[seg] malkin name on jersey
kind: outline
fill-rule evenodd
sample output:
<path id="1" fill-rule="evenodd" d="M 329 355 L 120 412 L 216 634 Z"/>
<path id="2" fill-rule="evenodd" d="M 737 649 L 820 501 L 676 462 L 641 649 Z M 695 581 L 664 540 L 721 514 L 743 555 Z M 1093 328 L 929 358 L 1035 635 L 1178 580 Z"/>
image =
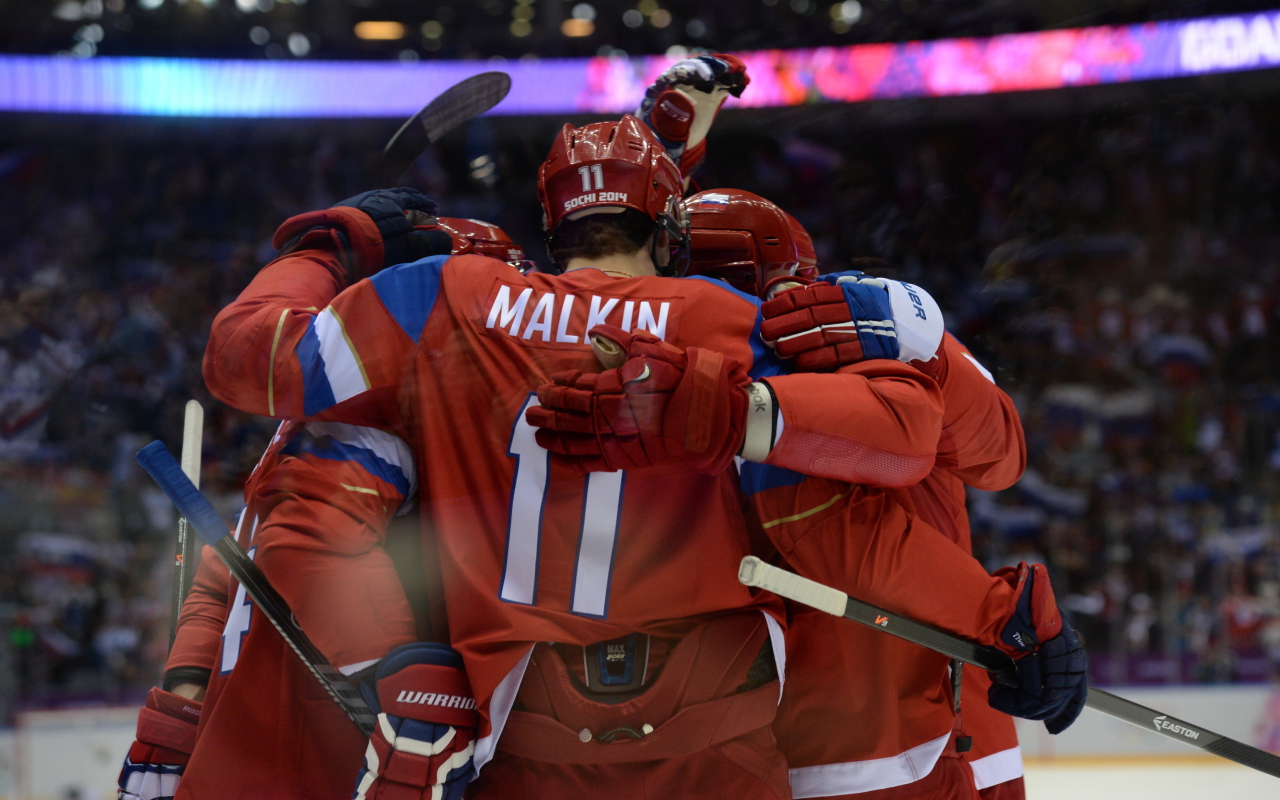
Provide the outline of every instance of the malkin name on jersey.
<path id="1" fill-rule="evenodd" d="M 539 344 L 576 346 L 581 347 L 587 343 L 586 333 L 594 326 L 604 323 L 615 325 L 627 331 L 646 330 L 663 340 L 675 338 L 682 298 L 676 297 L 648 300 L 640 300 L 594 294 L 582 296 L 572 293 L 536 292 L 534 287 L 499 283 L 488 301 L 484 324 L 487 331 L 500 335 L 508 335 Z"/>

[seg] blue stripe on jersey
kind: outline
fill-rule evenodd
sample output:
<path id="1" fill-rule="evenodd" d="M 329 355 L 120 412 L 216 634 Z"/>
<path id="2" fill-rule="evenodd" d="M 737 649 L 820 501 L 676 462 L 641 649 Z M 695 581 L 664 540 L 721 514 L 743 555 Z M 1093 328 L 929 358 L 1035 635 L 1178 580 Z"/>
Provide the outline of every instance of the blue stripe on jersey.
<path id="1" fill-rule="evenodd" d="M 756 318 L 749 342 L 753 355 L 753 363 L 748 371 L 749 376 L 754 379 L 780 374 L 791 371 L 784 364 L 765 343 L 760 333 L 762 318 L 759 309 L 761 302 L 759 298 L 736 289 L 724 281 L 706 276 L 688 276 L 688 279 L 706 281 L 754 305 L 757 310 Z"/>
<path id="2" fill-rule="evenodd" d="M 749 496 L 768 489 L 797 485 L 808 478 L 804 474 L 788 469 L 766 464 L 744 461 L 739 465 L 740 475 L 740 484 L 743 491 Z"/>
<path id="3" fill-rule="evenodd" d="M 320 341 L 315 331 L 316 319 L 313 315 L 306 331 L 295 347 L 295 353 L 300 365 L 304 382 L 304 415 L 310 416 L 320 413 L 336 404 L 336 400 L 325 369 L 325 363 L 320 352 Z"/>
<path id="4" fill-rule="evenodd" d="M 387 310 L 415 344 L 419 342 L 423 328 L 439 293 L 442 269 L 450 255 L 437 255 L 382 270 L 369 279 Z"/>
<path id="5" fill-rule="evenodd" d="M 387 461 L 369 449 L 344 443 L 330 436 L 316 437 L 303 429 L 280 451 L 286 455 L 308 454 L 328 460 L 354 462 L 370 474 L 395 487 L 402 497 L 410 497 L 410 482 L 400 467 Z"/>

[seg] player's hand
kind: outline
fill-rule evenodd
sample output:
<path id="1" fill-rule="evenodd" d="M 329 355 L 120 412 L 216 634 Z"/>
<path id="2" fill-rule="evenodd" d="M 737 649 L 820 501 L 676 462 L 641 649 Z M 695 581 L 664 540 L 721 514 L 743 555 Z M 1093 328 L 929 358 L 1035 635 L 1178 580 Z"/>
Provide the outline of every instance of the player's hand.
<path id="1" fill-rule="evenodd" d="M 160 800 L 170 798 L 174 795 L 194 747 L 202 704 L 153 687 L 148 694 L 144 708 L 140 711 L 135 740 L 126 757 L 118 781 L 118 800 Z"/>
<path id="2" fill-rule="evenodd" d="M 1087 674 L 1087 658 L 1078 635 L 1058 610 L 1044 565 L 1029 565 L 1024 562 L 1017 567 L 1004 568 L 995 574 L 1013 584 L 1016 590 L 1014 610 L 1001 630 L 997 646 L 1016 660 L 1018 682 L 1015 687 L 994 683 L 989 690 L 989 702 L 992 707 L 1011 715 L 1028 719 L 1043 720 L 1050 734 L 1058 734 L 1071 725 L 1082 711 L 1088 693 Z"/>
<path id="3" fill-rule="evenodd" d="M 911 284 L 871 277 L 856 271 L 825 275 L 814 283 L 786 290 L 763 303 L 761 334 L 780 357 L 794 358 L 796 369 L 803 371 L 827 371 L 865 360 L 881 358 L 927 363 L 937 355 L 944 331 L 942 316 L 937 304 L 928 293 Z"/>
<path id="4" fill-rule="evenodd" d="M 679 167 L 687 185 L 689 178 L 705 158 L 705 137 L 721 105 L 728 96 L 739 97 L 750 81 L 745 64 L 735 56 L 726 54 L 713 54 L 681 60 L 666 70 L 647 90 L 636 115 L 653 129 Z"/>
<path id="5" fill-rule="evenodd" d="M 354 800 L 459 800 L 475 773 L 473 760 L 479 717 L 460 654 L 447 645 L 435 643 L 414 643 L 394 648 L 378 663 L 375 686 L 361 685 L 367 700 L 379 719 L 366 752 L 364 765 L 357 777 Z"/>
<path id="6" fill-rule="evenodd" d="M 564 372 L 551 376 L 554 382 L 538 388 L 539 405 L 526 411 L 526 420 L 537 428 L 537 443 L 584 472 L 634 469 L 681 462 L 710 473 L 725 469 L 744 444 L 749 378 L 736 362 L 715 351 L 695 347 L 683 350 L 641 330 L 630 334 L 611 325 L 597 325 L 588 332 L 592 338 L 603 337 L 626 355 L 623 366 L 598 373 Z"/>
<path id="7" fill-rule="evenodd" d="M 281 255 L 298 250 L 312 248 L 334 248 L 343 251 L 350 263 L 349 281 L 354 282 L 390 266 L 415 261 L 426 256 L 449 254 L 452 244 L 447 234 L 437 231 L 427 231 L 416 228 L 408 215 L 412 212 L 434 216 L 438 205 L 426 195 L 414 189 L 401 187 L 368 191 L 341 201 L 328 209 L 301 214 L 287 220 L 274 234 L 273 243 Z"/>

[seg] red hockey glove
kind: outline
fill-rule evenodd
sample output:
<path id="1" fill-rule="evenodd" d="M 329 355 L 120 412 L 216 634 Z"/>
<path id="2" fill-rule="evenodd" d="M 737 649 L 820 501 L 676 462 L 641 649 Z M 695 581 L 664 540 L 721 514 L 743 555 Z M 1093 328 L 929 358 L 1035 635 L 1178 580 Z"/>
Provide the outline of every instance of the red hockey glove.
<path id="1" fill-rule="evenodd" d="M 118 782 L 118 796 L 120 800 L 160 800 L 174 795 L 194 747 L 202 704 L 156 688 L 152 688 L 139 715 L 135 741 L 126 757 Z"/>
<path id="2" fill-rule="evenodd" d="M 897 281 L 873 278 L 856 271 L 824 275 L 818 282 L 781 292 L 763 304 L 761 333 L 780 357 L 794 358 L 796 369 L 802 371 L 827 371 L 868 359 L 885 358 L 910 362 L 931 373 L 941 345 L 944 330 L 941 312 L 933 298 L 917 287 Z"/>
<path id="3" fill-rule="evenodd" d="M 588 334 L 607 338 L 626 354 L 623 366 L 598 373 L 564 372 L 552 376 L 554 383 L 538 387 L 539 406 L 528 409 L 525 419 L 537 428 L 537 443 L 585 472 L 635 469 L 682 462 L 704 472 L 719 472 L 730 464 L 744 442 L 750 379 L 736 362 L 715 351 L 699 348 L 680 349 L 644 331 L 629 333 L 610 325 L 597 325 Z"/>
<path id="4" fill-rule="evenodd" d="M 680 169 L 686 183 L 705 158 L 706 146 L 705 139 L 721 105 L 728 96 L 739 97 L 750 81 L 745 64 L 735 56 L 727 54 L 712 54 L 681 60 L 666 70 L 647 90 L 636 115 L 652 128 Z"/>
<path id="5" fill-rule="evenodd" d="M 370 707 L 378 713 L 378 724 L 370 740 L 362 770 L 358 773 L 354 800 L 460 800 L 468 783 L 476 777 L 473 760 L 479 717 L 460 654 L 447 645 L 435 643 L 414 643 L 394 648 L 378 663 L 375 686 L 360 685 Z"/>
<path id="6" fill-rule="evenodd" d="M 1016 587 L 1014 610 L 1000 632 L 997 647 L 1014 658 L 1018 669 L 1018 684 L 1012 687 L 995 682 L 989 690 L 989 702 L 992 707 L 1014 716 L 1044 721 L 1050 734 L 1057 734 L 1071 725 L 1082 711 L 1087 694 L 1087 658 L 1078 636 L 1058 609 L 1045 567 L 1039 564 L 1029 565 L 1024 562 L 1017 567 L 1003 568 L 994 574 Z"/>

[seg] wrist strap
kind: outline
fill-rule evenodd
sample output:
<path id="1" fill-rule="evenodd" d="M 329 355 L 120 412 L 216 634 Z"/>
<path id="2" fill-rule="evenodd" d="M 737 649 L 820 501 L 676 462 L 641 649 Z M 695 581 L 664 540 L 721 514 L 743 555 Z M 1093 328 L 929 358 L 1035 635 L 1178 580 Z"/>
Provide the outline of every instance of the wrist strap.
<path id="1" fill-rule="evenodd" d="M 747 386 L 748 398 L 748 405 L 745 436 L 739 455 L 748 461 L 763 462 L 768 456 L 776 441 L 778 429 L 779 410 L 775 394 L 767 382 L 757 381 Z"/>
<path id="2" fill-rule="evenodd" d="M 184 683 L 192 683 L 207 686 L 211 677 L 211 669 L 189 666 L 183 667 L 177 667 L 167 670 L 163 675 L 161 687 L 165 692 L 171 692 L 175 686 Z"/>

